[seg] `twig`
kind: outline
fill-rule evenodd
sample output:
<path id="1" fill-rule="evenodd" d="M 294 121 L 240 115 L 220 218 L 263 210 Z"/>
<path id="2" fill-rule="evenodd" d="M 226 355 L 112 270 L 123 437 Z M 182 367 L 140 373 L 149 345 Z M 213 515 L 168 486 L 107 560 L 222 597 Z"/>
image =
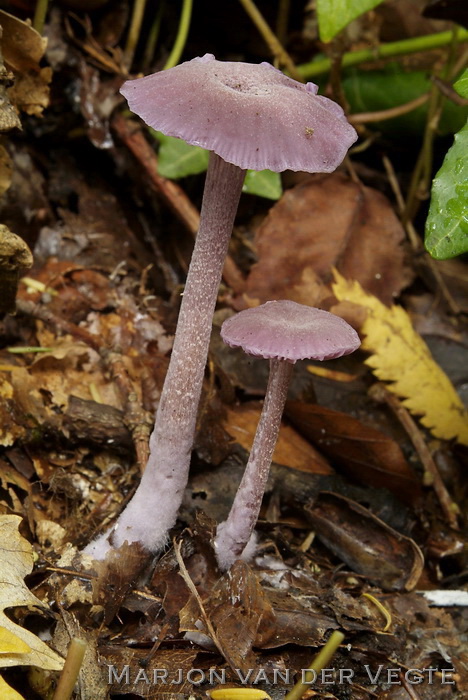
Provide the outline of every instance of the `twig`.
<path id="1" fill-rule="evenodd" d="M 452 528 L 458 529 L 457 513 L 459 512 L 458 506 L 453 502 L 448 491 L 445 486 L 430 452 L 415 422 L 407 410 L 401 403 L 396 396 L 389 391 L 384 385 L 377 383 L 370 388 L 369 393 L 376 400 L 387 404 L 400 422 L 407 433 L 417 452 L 426 473 L 430 476 L 430 480 L 446 518 Z"/>
<path id="2" fill-rule="evenodd" d="M 126 69 L 130 69 L 132 63 L 139 37 L 147 0 L 134 0 L 130 26 L 127 37 L 123 58 L 123 64 Z"/>
<path id="3" fill-rule="evenodd" d="M 284 66 L 289 75 L 296 80 L 303 82 L 304 78 L 303 74 L 299 71 L 291 57 L 282 45 L 252 0 L 240 0 L 243 7 L 257 28 L 273 55 L 278 61 L 280 66 Z"/>
<path id="4" fill-rule="evenodd" d="M 372 112 L 365 112 L 353 114 L 348 116 L 348 121 L 354 124 L 377 122 L 398 117 L 410 112 L 423 105 L 428 101 L 430 93 L 429 92 L 423 94 L 412 100 L 403 104 L 388 109 Z"/>
<path id="5" fill-rule="evenodd" d="M 179 61 L 186 43 L 191 20 L 193 0 L 183 0 L 182 12 L 181 13 L 178 30 L 175 42 L 171 52 L 164 66 L 164 70 L 168 69 L 177 65 Z"/>
<path id="6" fill-rule="evenodd" d="M 32 25 L 35 30 L 40 34 L 42 34 L 45 22 L 45 20 L 48 8 L 48 0 L 37 0 L 35 8 L 34 16 Z"/>
<path id="7" fill-rule="evenodd" d="M 144 73 L 148 72 L 152 62 L 158 40 L 165 4 L 165 0 L 161 0 L 158 6 L 149 31 L 142 62 L 142 69 Z"/>
<path id="8" fill-rule="evenodd" d="M 461 309 L 453 298 L 440 272 L 437 262 L 431 258 L 424 248 L 421 240 L 412 222 L 408 221 L 404 226 L 413 250 L 417 256 L 421 256 L 421 263 L 427 266 L 433 275 L 440 290 L 449 308 L 454 315 L 458 315 L 461 311 Z M 383 159 L 383 163 L 396 200 L 399 213 L 401 217 L 405 207 L 405 203 L 403 197 L 392 163 L 388 157 L 384 154 Z"/>
<path id="9" fill-rule="evenodd" d="M 325 668 L 334 655 L 337 649 L 344 639 L 344 635 L 340 631 L 334 630 L 324 646 L 317 655 L 312 663 L 309 667 L 310 675 L 315 673 L 315 679 L 318 672 Z M 300 700 L 304 694 L 310 687 L 310 681 L 308 682 L 307 672 L 305 672 L 304 681 L 299 681 L 286 695 L 284 700 Z"/>
<path id="10" fill-rule="evenodd" d="M 164 199 L 168 205 L 191 234 L 195 236 L 199 226 L 199 213 L 182 189 L 178 184 L 159 175 L 157 168 L 157 158 L 155 153 L 144 137 L 140 127 L 133 122 L 124 118 L 121 114 L 117 114 L 112 121 L 113 128 L 123 142 L 141 164 L 154 188 Z M 228 256 L 224 264 L 223 278 L 236 294 L 241 294 L 245 287 L 245 279 L 232 258 Z"/>
<path id="11" fill-rule="evenodd" d="M 75 684 L 77 680 L 87 646 L 87 641 L 74 637 L 71 641 L 68 650 L 66 659 L 53 698 L 55 700 L 68 700 L 71 698 Z"/>
<path id="12" fill-rule="evenodd" d="M 452 42 L 453 36 L 452 30 L 438 33 L 382 44 L 377 47 L 344 53 L 342 60 L 342 67 L 345 68 L 370 62 L 374 63 L 385 58 L 393 58 L 399 56 L 428 51 L 448 45 Z M 297 71 L 301 74 L 303 79 L 307 80 L 330 72 L 331 62 L 329 58 L 325 58 L 297 66 Z M 459 28 L 459 32 L 457 37 L 458 43 L 468 43 L 468 29 Z"/>
<path id="13" fill-rule="evenodd" d="M 178 544 L 174 539 L 173 543 L 175 555 L 180 569 L 180 574 L 196 601 L 206 626 L 206 628 L 213 642 L 222 656 L 225 657 L 225 652 L 219 640 L 205 609 L 203 603 L 186 567 L 181 554 L 182 540 Z"/>

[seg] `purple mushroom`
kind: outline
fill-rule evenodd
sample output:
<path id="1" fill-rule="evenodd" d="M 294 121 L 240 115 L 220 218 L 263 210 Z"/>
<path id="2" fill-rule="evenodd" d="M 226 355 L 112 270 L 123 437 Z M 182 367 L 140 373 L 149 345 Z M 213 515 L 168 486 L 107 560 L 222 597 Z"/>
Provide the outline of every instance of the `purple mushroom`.
<path id="1" fill-rule="evenodd" d="M 112 530 L 88 545 L 86 551 L 101 560 L 111 547 L 118 547 L 126 541 L 137 541 L 148 550 L 156 552 L 165 544 L 168 530 L 174 525 L 187 481 L 199 403 L 217 295 L 246 169 L 284 171 L 332 172 L 340 164 L 357 135 L 338 105 L 326 98 L 318 95 L 315 84 L 302 85 L 267 64 L 254 65 L 234 62 L 220 62 L 208 54 L 165 71 L 124 83 L 121 90 L 131 109 L 153 128 L 210 150 L 210 156 L 198 232 L 182 300 L 170 363 L 160 401 L 150 442 L 150 457 L 139 487 Z"/>
<path id="2" fill-rule="evenodd" d="M 224 342 L 233 347 L 241 347 L 247 354 L 270 359 L 270 374 L 263 408 L 246 468 L 227 520 L 218 526 L 215 545 L 218 562 L 221 569 L 226 570 L 242 555 L 252 534 L 259 513 L 275 447 L 294 363 L 301 359 L 328 360 L 352 353 L 360 346 L 360 339 L 355 330 L 343 319 L 326 311 L 302 305 L 292 301 L 270 301 L 260 306 L 242 311 L 223 323 L 221 333 Z"/>

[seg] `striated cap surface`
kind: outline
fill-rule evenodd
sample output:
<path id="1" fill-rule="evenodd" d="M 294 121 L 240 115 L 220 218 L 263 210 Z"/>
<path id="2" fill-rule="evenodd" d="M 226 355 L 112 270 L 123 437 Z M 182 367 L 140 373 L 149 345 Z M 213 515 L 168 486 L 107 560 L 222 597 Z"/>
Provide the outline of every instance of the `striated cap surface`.
<path id="1" fill-rule="evenodd" d="M 225 160 L 244 169 L 283 171 L 332 172 L 342 161 L 348 149 L 357 138 L 354 128 L 348 123 L 341 107 L 327 98 L 316 94 L 318 88 L 312 83 L 302 84 L 288 77 L 268 63 L 256 64 L 217 61 L 210 53 L 167 70 L 124 83 L 120 91 L 126 98 L 132 111 L 141 117 L 152 128 L 215 152 Z"/>
<path id="2" fill-rule="evenodd" d="M 267 302 L 260 306 L 244 310 L 224 322 L 221 328 L 221 336 L 224 342 L 233 347 L 240 347 L 248 354 L 269 359 L 284 359 L 293 363 L 301 359 L 328 360 L 352 353 L 360 346 L 360 340 L 356 331 L 343 319 L 329 312 L 287 300 Z"/>

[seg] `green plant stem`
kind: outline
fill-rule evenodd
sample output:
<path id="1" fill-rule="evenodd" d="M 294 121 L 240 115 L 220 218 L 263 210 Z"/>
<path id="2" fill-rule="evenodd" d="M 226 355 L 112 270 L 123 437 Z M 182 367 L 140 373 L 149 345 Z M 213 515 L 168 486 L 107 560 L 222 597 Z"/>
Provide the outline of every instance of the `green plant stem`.
<path id="1" fill-rule="evenodd" d="M 71 698 L 75 684 L 77 680 L 87 646 L 87 641 L 76 637 L 71 640 L 68 650 L 66 659 L 52 700 L 68 700 Z"/>
<path id="2" fill-rule="evenodd" d="M 453 38 L 452 30 L 383 44 L 378 47 L 345 53 L 342 59 L 342 69 L 368 62 L 373 62 L 385 58 L 392 58 L 413 53 L 427 51 L 449 45 Z M 319 60 L 296 66 L 303 79 L 307 80 L 328 73 L 331 67 L 331 62 L 329 58 L 323 58 Z M 457 43 L 468 43 L 468 29 L 458 28 Z"/>
<path id="3" fill-rule="evenodd" d="M 159 36 L 163 14 L 165 6 L 165 0 L 161 0 L 159 4 L 152 22 L 145 48 L 142 64 L 142 71 L 146 74 L 149 70 L 154 56 L 157 43 Z"/>
<path id="4" fill-rule="evenodd" d="M 33 28 L 40 34 L 42 34 L 44 26 L 46 16 L 48 8 L 48 0 L 37 0 L 35 8 L 34 16 L 33 21 Z"/>
<path id="5" fill-rule="evenodd" d="M 284 67 L 291 77 L 303 83 L 304 78 L 297 68 L 290 56 L 284 48 L 275 34 L 271 29 L 258 9 L 252 0 L 240 0 L 240 2 L 260 33 L 273 55 L 278 61 L 281 67 Z"/>
<path id="6" fill-rule="evenodd" d="M 174 45 L 163 69 L 166 70 L 177 65 L 178 64 L 186 43 L 191 20 L 192 12 L 193 0 L 183 0 L 183 4 L 179 24 L 178 31 Z"/>
<path id="7" fill-rule="evenodd" d="M 130 69 L 140 34 L 143 17 L 146 5 L 146 0 L 134 0 L 131 21 L 124 52 L 123 61 L 124 66 L 128 69 Z"/>
<path id="8" fill-rule="evenodd" d="M 290 0 L 279 0 L 277 16 L 276 25 L 276 34 L 280 42 L 283 44 L 286 42 L 289 19 L 290 7 Z"/>
<path id="9" fill-rule="evenodd" d="M 335 630 L 331 635 L 325 645 L 317 655 L 312 663 L 309 667 L 311 678 L 308 683 L 300 681 L 288 692 L 284 699 L 285 700 L 300 700 L 306 691 L 309 690 L 314 679 L 314 673 L 317 674 L 324 668 L 325 668 L 335 653 L 337 649 L 344 639 L 344 635 L 340 632 Z M 306 672 L 304 680 L 308 680 Z"/>
<path id="10" fill-rule="evenodd" d="M 422 145 L 410 182 L 406 204 L 403 214 L 402 219 L 404 225 L 413 220 L 419 208 L 421 201 L 428 198 L 431 182 L 433 158 L 433 146 L 445 99 L 444 95 L 439 89 L 436 83 L 433 83 L 430 93 L 428 109 Z M 447 60 L 438 77 L 447 79 L 454 70 L 455 52 L 459 42 L 459 28 L 455 28 L 451 35 L 452 40 L 449 49 Z M 456 66 L 454 71 L 458 72 L 460 66 Z M 466 61 L 466 57 L 461 59 Z"/>

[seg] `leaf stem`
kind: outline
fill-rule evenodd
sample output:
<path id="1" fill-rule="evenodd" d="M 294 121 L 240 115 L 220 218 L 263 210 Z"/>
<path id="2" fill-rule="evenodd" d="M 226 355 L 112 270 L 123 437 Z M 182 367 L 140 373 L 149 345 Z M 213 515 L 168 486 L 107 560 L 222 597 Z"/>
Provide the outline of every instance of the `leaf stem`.
<path id="1" fill-rule="evenodd" d="M 40 34 L 42 34 L 45 22 L 45 20 L 48 8 L 48 0 L 37 0 L 35 8 L 34 16 L 33 21 L 33 28 Z"/>
<path id="2" fill-rule="evenodd" d="M 177 65 L 178 64 L 186 43 L 191 20 L 192 12 L 193 0 L 183 0 L 182 10 L 179 23 L 178 31 L 174 45 L 163 69 L 166 70 Z"/>
<path id="3" fill-rule="evenodd" d="M 304 82 L 304 77 L 298 69 L 292 59 L 266 21 L 252 0 L 240 0 L 243 7 L 255 25 L 275 58 L 278 60 L 280 67 L 284 67 L 291 77 L 301 82 Z"/>
<path id="4" fill-rule="evenodd" d="M 123 61 L 124 66 L 128 69 L 130 69 L 140 34 L 143 17 L 146 5 L 146 0 L 134 0 L 131 21 L 124 52 Z"/>
<path id="5" fill-rule="evenodd" d="M 413 53 L 427 51 L 449 45 L 453 39 L 453 31 L 448 31 L 382 44 L 377 47 L 344 53 L 342 60 L 342 67 L 345 68 L 369 62 L 374 62 L 384 58 L 392 58 Z M 303 79 L 308 80 L 327 73 L 331 70 L 331 60 L 325 57 L 296 67 Z M 468 43 L 468 30 L 459 27 L 457 37 L 458 43 Z"/>

